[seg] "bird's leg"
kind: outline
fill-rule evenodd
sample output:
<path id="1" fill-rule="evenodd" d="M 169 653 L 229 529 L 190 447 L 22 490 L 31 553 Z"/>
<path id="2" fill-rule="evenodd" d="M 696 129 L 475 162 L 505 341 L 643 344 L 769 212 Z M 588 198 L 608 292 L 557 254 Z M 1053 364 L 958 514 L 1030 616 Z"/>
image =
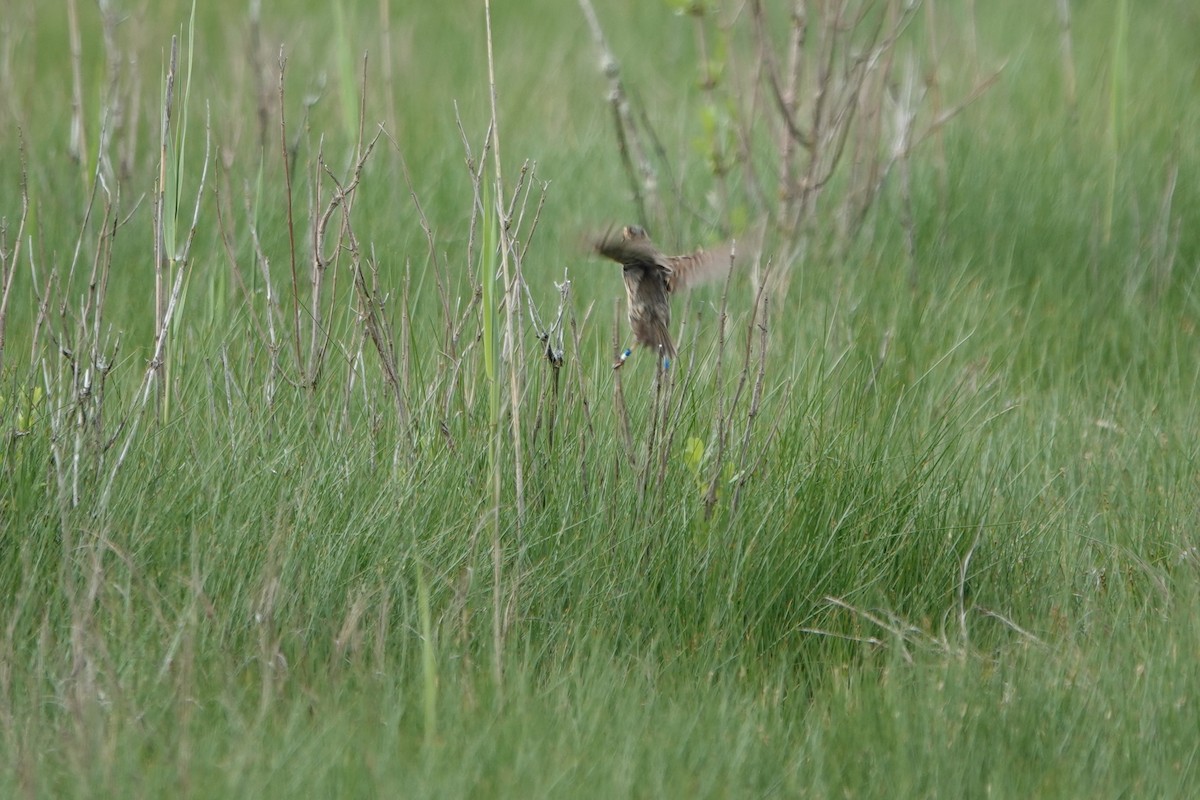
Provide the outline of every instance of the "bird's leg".
<path id="1" fill-rule="evenodd" d="M 626 348 L 612 368 L 615 370 L 619 369 L 632 354 L 632 348 L 636 346 L 636 341 L 633 346 Z"/>

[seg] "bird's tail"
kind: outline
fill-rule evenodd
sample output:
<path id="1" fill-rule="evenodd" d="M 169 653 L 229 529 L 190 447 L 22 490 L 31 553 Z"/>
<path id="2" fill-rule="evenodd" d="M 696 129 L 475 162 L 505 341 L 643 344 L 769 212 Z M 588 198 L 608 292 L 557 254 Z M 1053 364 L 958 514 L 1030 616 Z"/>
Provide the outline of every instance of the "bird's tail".
<path id="1" fill-rule="evenodd" d="M 676 358 L 676 349 L 666 325 L 660 320 L 654 319 L 643 332 L 645 337 L 643 343 L 647 348 L 656 354 L 657 358 L 667 366 Z"/>

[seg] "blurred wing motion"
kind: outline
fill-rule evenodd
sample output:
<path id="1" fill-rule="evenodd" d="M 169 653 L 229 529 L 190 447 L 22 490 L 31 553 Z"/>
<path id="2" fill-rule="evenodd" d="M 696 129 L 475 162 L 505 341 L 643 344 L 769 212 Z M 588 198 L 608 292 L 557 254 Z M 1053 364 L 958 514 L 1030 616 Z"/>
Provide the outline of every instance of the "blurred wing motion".
<path id="1" fill-rule="evenodd" d="M 628 226 L 621 229 L 611 230 L 595 241 L 594 248 L 597 253 L 626 267 L 634 267 L 644 269 L 669 269 L 666 258 L 655 248 L 643 229 L 635 226 Z"/>
<path id="2" fill-rule="evenodd" d="M 743 265 L 753 260 L 761 232 L 748 231 L 743 237 L 708 249 L 701 249 L 691 254 L 670 257 L 666 259 L 671 270 L 669 281 L 669 287 L 672 292 L 689 288 L 698 284 L 725 278 L 734 264 Z"/>
<path id="3" fill-rule="evenodd" d="M 670 268 L 669 289 L 673 292 L 699 284 L 724 278 L 729 272 L 735 256 L 733 244 L 726 244 L 707 250 L 701 249 L 691 254 L 668 257 L 666 260 Z"/>

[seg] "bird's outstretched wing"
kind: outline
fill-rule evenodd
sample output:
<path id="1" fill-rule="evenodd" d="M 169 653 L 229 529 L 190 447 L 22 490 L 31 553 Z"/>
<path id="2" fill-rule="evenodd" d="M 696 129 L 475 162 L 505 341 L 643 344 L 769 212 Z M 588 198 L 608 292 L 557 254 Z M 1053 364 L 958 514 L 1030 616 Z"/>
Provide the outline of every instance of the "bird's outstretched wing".
<path id="1" fill-rule="evenodd" d="M 667 261 L 670 271 L 668 282 L 669 289 L 673 292 L 706 282 L 723 278 L 728 274 L 734 259 L 734 248 L 727 244 L 710 249 L 700 249 L 691 254 L 668 257 Z"/>
<path id="2" fill-rule="evenodd" d="M 746 263 L 759 237 L 753 233 L 737 240 L 708 249 L 701 249 L 689 254 L 667 257 L 655 247 L 642 228 L 634 226 L 628 226 L 622 229 L 612 229 L 594 241 L 593 248 L 598 254 L 629 267 L 634 267 L 664 275 L 669 293 L 705 282 L 725 278 L 734 262 Z"/>
<path id="3" fill-rule="evenodd" d="M 666 261 L 671 273 L 668 282 L 669 288 L 672 292 L 710 281 L 722 279 L 728 274 L 733 264 L 747 264 L 755 248 L 754 241 L 756 237 L 751 234 L 708 249 L 700 249 L 690 254 L 667 257 Z"/>

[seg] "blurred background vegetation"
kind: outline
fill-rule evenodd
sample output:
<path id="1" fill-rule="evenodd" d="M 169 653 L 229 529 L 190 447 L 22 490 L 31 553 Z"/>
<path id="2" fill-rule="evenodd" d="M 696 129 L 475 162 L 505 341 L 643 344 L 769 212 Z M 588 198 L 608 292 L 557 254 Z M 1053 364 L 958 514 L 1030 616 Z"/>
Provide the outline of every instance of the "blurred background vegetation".
<path id="1" fill-rule="evenodd" d="M 1200 695 L 1197 227 L 1200 9 L 1190 2 L 647 2 L 498 4 L 491 10 L 495 117 L 482 3 L 154 4 L 68 2 L 7 5 L 0 27 L 0 591 L 0 794 L 7 796 L 759 796 L 1191 796 L 1199 783 L 1196 697 Z M 628 342 L 616 268 L 588 254 L 589 236 L 636 221 L 667 251 L 749 240 L 728 282 L 675 299 L 680 363 L 665 375 L 638 357 L 614 375 L 611 354 Z"/>

